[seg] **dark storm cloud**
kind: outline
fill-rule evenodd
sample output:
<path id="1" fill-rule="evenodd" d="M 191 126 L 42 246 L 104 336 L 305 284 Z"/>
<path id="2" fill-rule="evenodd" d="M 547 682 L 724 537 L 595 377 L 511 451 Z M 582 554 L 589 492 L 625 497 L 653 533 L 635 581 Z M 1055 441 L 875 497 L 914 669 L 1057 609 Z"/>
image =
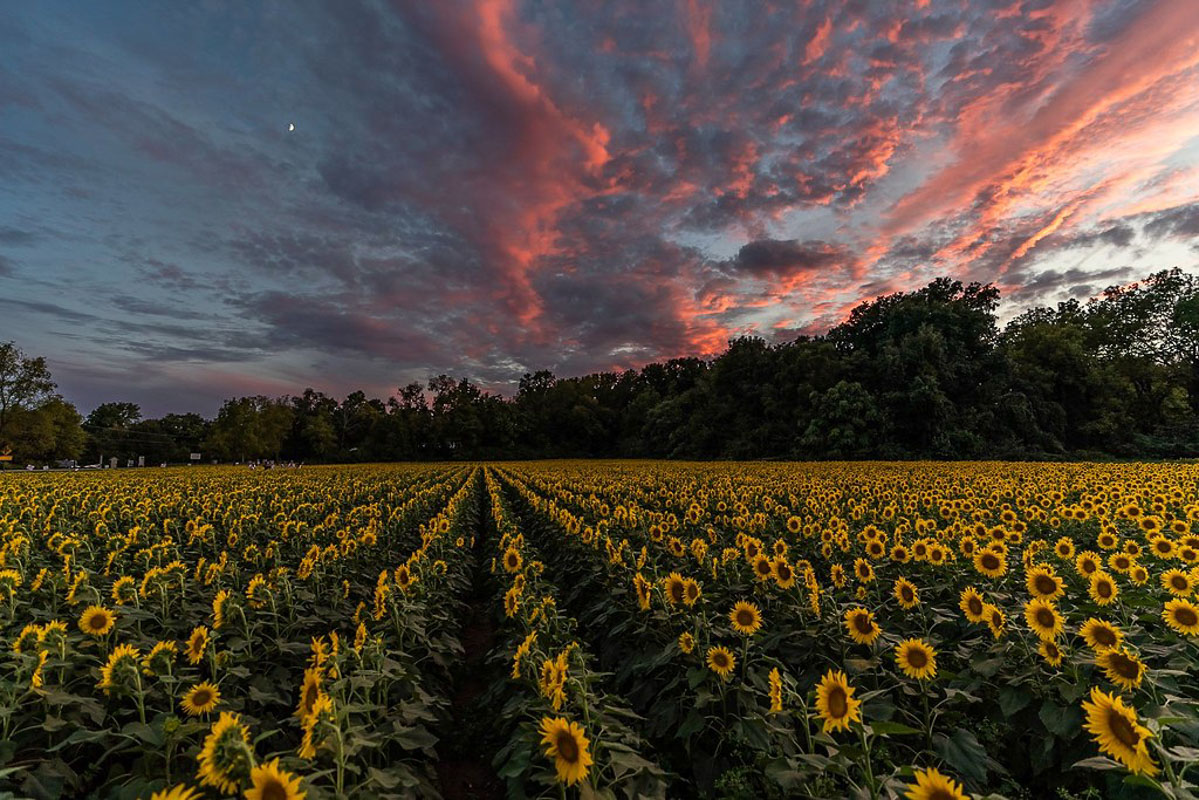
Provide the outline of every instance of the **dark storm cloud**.
<path id="1" fill-rule="evenodd" d="M 271 374 L 250 381 L 229 370 L 211 373 L 232 391 L 319 373 L 330 360 L 368 378 L 389 368 L 471 373 L 499 385 L 542 365 L 575 372 L 717 350 L 736 331 L 814 332 L 837 322 L 859 294 L 915 288 L 937 274 L 997 282 L 1024 301 L 1103 284 L 1111 264 L 1075 265 L 1093 255 L 1187 243 L 1196 237 L 1186 88 L 1199 76 L 1185 34 L 1199 31 L 1199 7 L 1187 0 L 1103 0 L 1093 3 L 934 0 L 906 5 L 825 0 L 783 4 L 724 2 L 540 4 L 518 0 L 382 1 L 315 5 L 215 3 L 168 8 L 83 8 L 50 2 L 19 10 L 0 34 L 0 114 L 0 275 L 14 276 L 11 251 L 19 247 L 22 274 L 38 275 L 5 301 L 53 342 L 70 326 L 93 325 L 109 336 L 108 352 L 134 376 L 147 363 L 146 389 L 161 397 L 173 364 L 254 364 Z M 89 392 L 116 385 L 107 372 L 78 382 Z"/>
<path id="2" fill-rule="evenodd" d="M 1145 225 L 1144 230 L 1147 235 L 1153 237 L 1169 236 L 1191 238 L 1199 238 L 1199 202 L 1170 209 L 1153 215 Z"/>
<path id="3" fill-rule="evenodd" d="M 822 271 L 845 266 L 852 259 L 845 249 L 832 243 L 815 240 L 806 241 L 765 239 L 747 243 L 740 248 L 736 257 L 727 264 L 732 272 L 759 277 L 770 277 L 783 278 L 810 271 Z"/>

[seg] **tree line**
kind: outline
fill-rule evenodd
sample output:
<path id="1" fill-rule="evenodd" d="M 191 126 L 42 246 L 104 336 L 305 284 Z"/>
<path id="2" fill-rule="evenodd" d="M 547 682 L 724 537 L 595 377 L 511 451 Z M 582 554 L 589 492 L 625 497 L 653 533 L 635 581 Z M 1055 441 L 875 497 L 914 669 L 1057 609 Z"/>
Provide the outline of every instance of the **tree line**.
<path id="1" fill-rule="evenodd" d="M 12 344 L 0 345 L 0 451 L 11 446 L 17 461 L 146 457 L 148 464 L 185 461 L 193 451 L 224 462 L 268 458 L 313 462 L 567 457 L 764 458 L 1154 458 L 1199 456 L 1199 279 L 1176 268 L 1106 292 L 1084 304 L 1074 300 L 1029 310 L 1001 327 L 995 314 L 1001 293 L 993 286 L 941 278 L 916 291 L 895 293 L 861 303 L 829 333 L 776 344 L 754 337 L 739 337 L 714 359 L 678 358 L 632 370 L 560 378 L 546 370 L 525 374 L 511 399 L 484 390 L 467 379 L 441 375 L 380 400 L 357 390 L 340 400 L 309 388 L 295 396 L 230 398 L 211 421 L 193 413 L 144 420 L 136 403 L 104 403 L 85 418 L 56 393 L 43 359 L 25 357 Z"/>

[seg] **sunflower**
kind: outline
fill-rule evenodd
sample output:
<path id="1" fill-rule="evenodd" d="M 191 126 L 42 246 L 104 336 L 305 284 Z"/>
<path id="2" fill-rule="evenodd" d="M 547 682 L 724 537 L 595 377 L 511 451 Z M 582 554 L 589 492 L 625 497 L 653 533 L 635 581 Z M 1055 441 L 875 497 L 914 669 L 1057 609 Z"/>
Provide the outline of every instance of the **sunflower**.
<path id="1" fill-rule="evenodd" d="M 319 748 L 325 745 L 329 731 L 335 727 L 336 722 L 335 711 L 332 700 L 328 695 L 321 694 L 313 705 L 312 711 L 302 722 L 303 735 L 301 746 L 298 753 L 302 758 L 310 759 L 314 758 Z"/>
<path id="2" fill-rule="evenodd" d="M 693 652 L 695 645 L 695 641 L 693 635 L 689 632 L 683 632 L 678 639 L 678 644 L 679 648 L 683 653 L 688 654 Z"/>
<path id="3" fill-rule="evenodd" d="M 519 571 L 523 564 L 523 559 L 519 550 L 514 546 L 509 546 L 506 550 L 503 556 L 503 565 L 505 570 L 509 573 L 514 573 Z"/>
<path id="4" fill-rule="evenodd" d="M 1119 593 L 1118 587 L 1109 574 L 1100 569 L 1090 575 L 1089 593 L 1093 601 L 1100 605 L 1109 605 L 1115 600 Z"/>
<path id="5" fill-rule="evenodd" d="M 897 664 L 908 677 L 921 680 L 936 677 L 936 651 L 929 645 L 921 639 L 907 639 L 896 646 L 895 653 Z"/>
<path id="6" fill-rule="evenodd" d="M 702 595 L 700 584 L 695 580 L 691 578 L 684 579 L 684 601 L 687 606 L 694 606 L 698 601 Z"/>
<path id="7" fill-rule="evenodd" d="M 135 601 L 136 595 L 135 580 L 129 576 L 122 576 L 115 581 L 111 589 L 110 595 L 114 604 L 127 605 Z"/>
<path id="8" fill-rule="evenodd" d="M 1076 571 L 1080 576 L 1089 578 L 1090 576 L 1101 568 L 1101 561 L 1099 555 L 1091 551 L 1084 551 L 1077 556 L 1075 562 Z"/>
<path id="9" fill-rule="evenodd" d="M 906 547 L 902 544 L 895 544 L 890 551 L 890 556 L 891 560 L 897 563 L 907 563 L 911 557 L 910 553 Z"/>
<path id="10" fill-rule="evenodd" d="M 1066 560 L 1070 560 L 1074 558 L 1075 554 L 1075 546 L 1072 540 L 1068 537 L 1064 536 L 1059 538 L 1055 545 L 1055 552 L 1059 558 Z"/>
<path id="11" fill-rule="evenodd" d="M 1034 598 L 1025 604 L 1024 613 L 1026 622 L 1031 630 L 1042 640 L 1053 640 L 1063 632 L 1063 619 L 1053 604 L 1038 598 Z"/>
<path id="12" fill-rule="evenodd" d="M 639 608 L 644 611 L 650 609 L 651 601 L 651 585 L 639 571 L 634 577 L 634 586 L 638 602 Z"/>
<path id="13" fill-rule="evenodd" d="M 984 615 L 985 605 L 983 598 L 972 585 L 962 590 L 960 597 L 959 607 L 970 622 L 977 623 L 985 621 Z"/>
<path id="14" fill-rule="evenodd" d="M 101 606 L 92 605 L 86 608 L 80 617 L 78 625 L 83 633 L 97 637 L 105 635 L 111 631 L 115 623 L 116 617 L 113 612 Z"/>
<path id="15" fill-rule="evenodd" d="M 875 578 L 875 572 L 873 566 L 866 560 L 862 558 L 855 559 L 854 568 L 855 574 L 858 580 L 863 583 L 871 583 Z"/>
<path id="16" fill-rule="evenodd" d="M 1048 601 L 1052 601 L 1064 593 L 1064 581 L 1054 573 L 1052 568 L 1046 565 L 1038 565 L 1029 570 L 1026 577 L 1026 586 L 1030 594 L 1034 597 Z"/>
<path id="17" fill-rule="evenodd" d="M 773 567 L 772 560 L 763 554 L 759 554 L 753 561 L 753 572 L 758 581 L 765 581 L 771 579 L 773 575 Z"/>
<path id="18" fill-rule="evenodd" d="M 318 668 L 310 667 L 305 670 L 304 678 L 302 683 L 299 702 L 297 707 L 296 716 L 303 718 L 311 714 L 316 701 L 322 693 L 322 671 Z"/>
<path id="19" fill-rule="evenodd" d="M 780 713 L 783 711 L 782 698 L 782 684 L 780 672 L 777 667 L 772 669 L 769 675 L 769 693 L 771 704 L 770 709 L 770 713 Z"/>
<path id="20" fill-rule="evenodd" d="M 984 611 L 984 618 L 995 639 L 998 640 L 1004 633 L 1006 622 L 1006 616 L 1002 610 L 991 604 L 986 604 Z"/>
<path id="21" fill-rule="evenodd" d="M 820 718 L 824 720 L 823 729 L 825 733 L 838 729 L 848 729 L 850 724 L 861 719 L 860 708 L 861 702 L 853 697 L 855 689 L 850 686 L 843 671 L 830 669 L 821 680 L 817 687 L 816 707 Z"/>
<path id="22" fill-rule="evenodd" d="M 790 589 L 796 584 L 796 575 L 793 568 L 784 556 L 777 556 L 772 563 L 773 575 L 777 586 L 782 589 Z"/>
<path id="23" fill-rule="evenodd" d="M 1170 627 L 1181 634 L 1192 636 L 1199 636 L 1199 608 L 1190 601 L 1182 598 L 1177 598 L 1167 602 L 1164 607 L 1162 618 Z"/>
<path id="24" fill-rule="evenodd" d="M 1085 728 L 1094 738 L 1101 752 L 1117 759 L 1131 771 L 1138 774 L 1155 775 L 1160 771 L 1148 753 L 1147 740 L 1153 735 L 1148 729 L 1139 724 L 1135 709 L 1125 704 L 1122 698 L 1103 692 L 1097 687 L 1092 687 L 1089 701 L 1084 700 L 1082 706 L 1087 718 Z"/>
<path id="25" fill-rule="evenodd" d="M 38 651 L 38 662 L 30 678 L 30 688 L 35 690 L 43 687 L 44 681 L 43 669 L 50 652 L 43 649 Z"/>
<path id="26" fill-rule="evenodd" d="M 735 656 L 728 648 L 721 646 L 710 647 L 707 653 L 707 663 L 710 669 L 718 675 L 723 680 L 727 680 L 735 668 L 736 662 Z"/>
<path id="27" fill-rule="evenodd" d="M 830 579 L 836 588 L 843 588 L 846 583 L 846 577 L 844 567 L 840 564 L 834 564 L 831 568 Z"/>
<path id="28" fill-rule="evenodd" d="M 665 594 L 667 600 L 671 605 L 675 605 L 685 602 L 686 592 L 686 580 L 677 572 L 671 572 L 664 581 Z"/>
<path id="29" fill-rule="evenodd" d="M 540 724 L 541 741 L 545 748 L 547 757 L 554 760 L 558 780 L 569 786 L 581 781 L 586 777 L 593 760 L 589 750 L 589 742 L 582 727 L 561 717 L 544 717 Z"/>
<path id="30" fill-rule="evenodd" d="M 1160 577 L 1163 587 L 1173 595 L 1179 597 L 1184 597 L 1190 595 L 1193 590 L 1193 582 L 1189 574 L 1178 569 L 1171 569 L 1162 573 Z"/>
<path id="31" fill-rule="evenodd" d="M 195 685 L 186 691 L 180 702 L 182 708 L 190 717 L 211 712 L 219 705 L 221 698 L 219 688 L 210 682 L 206 681 Z"/>
<path id="32" fill-rule="evenodd" d="M 749 636 L 755 633 L 761 628 L 762 622 L 761 612 L 756 605 L 743 601 L 738 601 L 729 613 L 729 618 L 734 630 L 738 633 Z"/>
<path id="33" fill-rule="evenodd" d="M 1079 629 L 1079 633 L 1094 652 L 1098 653 L 1105 650 L 1119 647 L 1123 638 L 1123 634 L 1120 628 L 1111 623 L 1092 617 L 1085 622 Z"/>
<path id="34" fill-rule="evenodd" d="M 893 594 L 903 609 L 908 610 L 918 606 L 920 602 L 919 595 L 917 587 L 905 578 L 901 577 L 895 581 L 893 589 Z"/>
<path id="35" fill-rule="evenodd" d="M 207 626 L 197 626 L 193 631 L 188 640 L 186 650 L 188 660 L 192 664 L 198 664 L 203 657 L 209 642 L 209 632 Z"/>
<path id="36" fill-rule="evenodd" d="M 203 795 L 196 789 L 185 784 L 179 784 L 169 789 L 166 789 L 154 792 L 151 796 L 149 800 L 203 800 Z"/>
<path id="37" fill-rule="evenodd" d="M 909 786 L 906 795 L 907 800 L 969 800 L 969 796 L 963 792 L 962 788 L 956 781 L 942 774 L 935 768 L 915 771 L 916 784 Z"/>
<path id="38" fill-rule="evenodd" d="M 1103 669 L 1106 676 L 1112 682 L 1126 690 L 1131 691 L 1140 685 L 1146 670 L 1145 666 L 1136 655 L 1121 648 L 1104 650 L 1095 657 L 1096 665 Z"/>
<path id="39" fill-rule="evenodd" d="M 1053 640 L 1042 640 L 1038 648 L 1038 652 L 1046 662 L 1051 666 L 1057 667 L 1062 664 L 1064 657 L 1064 653 Z"/>
<path id="40" fill-rule="evenodd" d="M 244 795 L 247 800 L 304 800 L 306 793 L 300 790 L 301 779 L 280 768 L 277 759 L 255 766 L 250 773 L 251 788 L 245 791 Z"/>
<path id="41" fill-rule="evenodd" d="M 203 785 L 215 787 L 224 794 L 233 794 L 249 775 L 251 764 L 249 732 L 236 713 L 222 711 L 219 719 L 212 726 L 197 757 L 199 764 L 197 776 Z"/>
<path id="42" fill-rule="evenodd" d="M 139 649 L 129 644 L 120 644 L 111 652 L 106 663 L 101 669 L 101 681 L 96 685 L 110 695 L 113 689 L 121 690 L 126 688 L 126 681 L 138 680 L 138 673 L 140 654 Z"/>
<path id="43" fill-rule="evenodd" d="M 226 590 L 222 589 L 218 591 L 213 600 L 212 606 L 213 612 L 213 629 L 216 630 L 220 629 L 224 623 L 226 608 L 226 604 L 231 594 Z"/>
<path id="44" fill-rule="evenodd" d="M 844 617 L 844 623 L 850 636 L 856 643 L 870 645 L 881 635 L 881 627 L 874 621 L 872 612 L 864 608 L 855 608 L 847 611 Z"/>
<path id="45" fill-rule="evenodd" d="M 1006 558 L 992 548 L 977 551 L 974 557 L 973 562 L 977 571 L 986 576 L 992 578 L 998 577 L 1004 574 L 1007 568 Z"/>

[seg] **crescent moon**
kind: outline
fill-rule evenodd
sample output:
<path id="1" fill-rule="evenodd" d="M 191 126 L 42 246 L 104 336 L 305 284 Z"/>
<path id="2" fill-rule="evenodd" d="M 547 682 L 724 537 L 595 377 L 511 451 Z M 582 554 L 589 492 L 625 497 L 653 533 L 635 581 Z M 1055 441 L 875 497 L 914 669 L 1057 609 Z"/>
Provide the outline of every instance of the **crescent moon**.
<path id="1" fill-rule="evenodd" d="M 288 128 L 288 132 L 292 132 L 296 129 L 294 123 L 289 123 Z"/>

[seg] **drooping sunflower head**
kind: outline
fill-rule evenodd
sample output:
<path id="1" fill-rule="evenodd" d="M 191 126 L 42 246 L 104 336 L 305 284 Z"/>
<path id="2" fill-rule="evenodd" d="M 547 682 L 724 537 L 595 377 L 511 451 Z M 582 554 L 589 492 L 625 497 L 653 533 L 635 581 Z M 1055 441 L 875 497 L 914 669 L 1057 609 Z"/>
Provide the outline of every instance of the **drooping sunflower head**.
<path id="1" fill-rule="evenodd" d="M 756 605 L 745 601 L 738 601 L 729 613 L 729 618 L 733 628 L 736 632 L 745 635 L 752 635 L 760 629 L 762 624 L 761 612 Z"/>
<path id="2" fill-rule="evenodd" d="M 310 667 L 305 670 L 304 678 L 301 686 L 299 703 L 297 707 L 296 716 L 303 718 L 311 714 L 317 700 L 322 694 L 322 669 L 315 667 Z"/>
<path id="3" fill-rule="evenodd" d="M 202 800 L 203 796 L 198 790 L 185 784 L 179 784 L 170 788 L 157 791 L 152 794 L 150 800 Z"/>
<path id="4" fill-rule="evenodd" d="M 250 771 L 251 788 L 245 791 L 246 800 L 304 800 L 306 793 L 301 791 L 301 778 L 280 768 L 278 758 L 256 766 Z"/>
<path id="5" fill-rule="evenodd" d="M 1199 608 L 1189 600 L 1181 598 L 1177 598 L 1169 601 L 1165 604 L 1162 616 L 1167 625 L 1180 634 L 1191 636 L 1199 636 Z"/>
<path id="6" fill-rule="evenodd" d="M 559 717 L 544 717 L 540 725 L 541 741 L 545 749 L 546 756 L 554 761 L 558 780 L 568 786 L 576 784 L 586 778 L 593 759 L 589 750 L 590 743 L 583 728 L 578 724 Z"/>
<path id="7" fill-rule="evenodd" d="M 907 800 L 969 800 L 969 795 L 965 794 L 961 786 L 954 780 L 944 775 L 934 768 L 915 771 L 916 783 L 908 788 L 906 795 Z"/>
<path id="8" fill-rule="evenodd" d="M 861 607 L 848 610 L 844 618 L 844 623 L 852 640 L 860 644 L 871 645 L 881 634 L 881 627 L 874 621 L 872 612 Z"/>
<path id="9" fill-rule="evenodd" d="M 106 663 L 101 669 L 101 680 L 97 685 L 107 694 L 124 692 L 132 688 L 138 677 L 140 653 L 139 649 L 129 644 L 120 644 L 110 654 Z"/>
<path id="10" fill-rule="evenodd" d="M 86 634 L 97 637 L 105 635 L 111 631 L 116 621 L 116 615 L 111 611 L 101 606 L 94 606 L 87 607 L 81 615 L 78 623 L 81 631 Z"/>
<path id="11" fill-rule="evenodd" d="M 157 676 L 169 673 L 173 665 L 178 646 L 174 640 L 157 641 L 142 662 L 143 672 L 148 675 Z"/>
<path id="12" fill-rule="evenodd" d="M 782 698 L 782 681 L 779 669 L 775 666 L 769 674 L 769 693 L 771 704 L 770 713 L 780 713 L 783 711 Z"/>
<path id="13" fill-rule="evenodd" d="M 895 647 L 895 654 L 898 666 L 910 678 L 922 680 L 936 676 L 936 651 L 924 641 L 919 639 L 907 639 Z"/>
<path id="14" fill-rule="evenodd" d="M 197 775 L 202 785 L 214 787 L 225 794 L 233 794 L 249 777 L 251 766 L 249 732 L 236 713 L 222 711 L 219 719 L 213 725 L 204 741 L 198 756 L 199 767 Z"/>
<path id="15" fill-rule="evenodd" d="M 728 648 L 721 646 L 710 647 L 707 653 L 707 666 L 723 680 L 727 680 L 734 670 L 736 663 L 736 658 Z"/>
<path id="16" fill-rule="evenodd" d="M 1155 775 L 1160 770 L 1149 755 L 1147 741 L 1153 734 L 1139 723 L 1135 710 L 1125 704 L 1120 696 L 1113 696 L 1095 687 L 1091 689 L 1090 700 L 1084 700 L 1082 705 L 1087 719 L 1086 730 L 1091 733 L 1101 752 L 1117 759 L 1131 771 L 1138 774 Z"/>
<path id="17" fill-rule="evenodd" d="M 1025 619 L 1030 629 L 1042 640 L 1054 640 L 1061 634 L 1064 628 L 1062 617 L 1052 603 L 1035 597 L 1025 605 Z"/>
<path id="18" fill-rule="evenodd" d="M 651 603 L 652 596 L 651 591 L 651 585 L 644 577 L 641 573 L 637 573 L 634 578 L 634 585 L 640 609 L 645 610 L 649 610 Z"/>
<path id="19" fill-rule="evenodd" d="M 839 729 L 844 730 L 849 728 L 850 724 L 861 719 L 860 712 L 861 701 L 854 699 L 855 689 L 850 686 L 844 672 L 830 669 L 821 680 L 817 687 L 816 705 L 819 716 L 824 720 L 823 729 L 826 733 Z"/>
<path id="20" fill-rule="evenodd" d="M 206 681 L 195 685 L 186 691 L 180 702 L 182 708 L 190 717 L 211 712 L 219 705 L 221 697 L 219 688 L 210 682 Z"/>

